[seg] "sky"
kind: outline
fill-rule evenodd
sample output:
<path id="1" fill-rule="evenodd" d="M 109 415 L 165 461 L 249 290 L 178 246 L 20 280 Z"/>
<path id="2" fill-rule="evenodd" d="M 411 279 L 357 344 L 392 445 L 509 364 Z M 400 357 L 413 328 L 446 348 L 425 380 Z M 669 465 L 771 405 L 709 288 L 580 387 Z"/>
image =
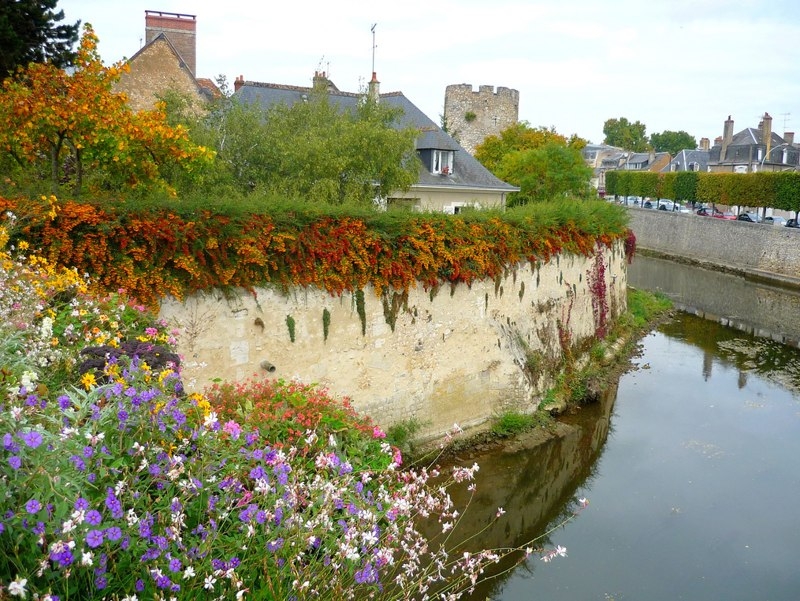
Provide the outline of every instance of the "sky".
<path id="1" fill-rule="evenodd" d="M 145 33 L 145 9 L 197 15 L 197 76 L 213 79 L 224 74 L 230 85 L 239 74 L 249 81 L 310 87 L 314 71 L 325 71 L 339 90 L 357 92 L 370 80 L 374 65 L 382 92 L 400 91 L 437 124 L 441 122 L 446 86 L 455 84 L 500 86 L 519 90 L 519 119 L 534 127 L 552 127 L 565 136 L 576 134 L 593 143 L 603 143 L 603 123 L 612 118 L 644 123 L 647 134 L 684 130 L 697 139 L 721 137 L 725 118 L 732 116 L 735 132 L 758 125 L 765 112 L 771 114 L 775 133 L 800 132 L 800 0 L 411 0 L 397 1 L 313 0 L 276 3 L 250 0 L 59 0 L 67 23 L 90 23 L 98 36 L 100 56 L 107 65 L 133 55 L 142 47 Z"/>

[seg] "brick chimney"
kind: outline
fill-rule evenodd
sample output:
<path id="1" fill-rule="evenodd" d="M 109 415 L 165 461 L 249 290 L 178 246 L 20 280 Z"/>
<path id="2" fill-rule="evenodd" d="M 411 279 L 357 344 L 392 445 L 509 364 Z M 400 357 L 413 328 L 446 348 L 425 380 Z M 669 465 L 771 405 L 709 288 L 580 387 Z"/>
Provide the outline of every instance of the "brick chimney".
<path id="1" fill-rule="evenodd" d="M 720 156 L 720 161 L 725 161 L 727 148 L 732 140 L 734 122 L 729 114 L 727 121 L 725 121 L 724 126 L 722 142 L 722 146 Z"/>
<path id="2" fill-rule="evenodd" d="M 710 142 L 709 138 L 705 137 L 704 137 L 700 139 L 699 149 L 701 150 L 708 151 L 710 148 Z"/>
<path id="3" fill-rule="evenodd" d="M 794 132 L 785 132 L 783 138 L 784 136 L 784 141 L 790 146 L 794 144 Z"/>
<path id="4" fill-rule="evenodd" d="M 146 43 L 153 41 L 160 33 L 164 33 L 193 75 L 196 75 L 196 19 L 195 15 L 146 10 Z"/>
<path id="5" fill-rule="evenodd" d="M 369 82 L 368 93 L 369 98 L 377 103 L 380 98 L 380 83 L 377 79 L 376 72 L 372 71 L 372 80 Z"/>
<path id="6" fill-rule="evenodd" d="M 235 79 L 234 84 L 234 92 L 237 92 L 244 84 L 244 80 L 243 75 L 240 75 Z"/>
<path id="7" fill-rule="evenodd" d="M 772 122 L 772 118 L 766 111 L 762 119 L 761 128 L 762 141 L 766 146 L 766 152 L 765 156 L 769 157 L 770 152 L 771 148 Z"/>

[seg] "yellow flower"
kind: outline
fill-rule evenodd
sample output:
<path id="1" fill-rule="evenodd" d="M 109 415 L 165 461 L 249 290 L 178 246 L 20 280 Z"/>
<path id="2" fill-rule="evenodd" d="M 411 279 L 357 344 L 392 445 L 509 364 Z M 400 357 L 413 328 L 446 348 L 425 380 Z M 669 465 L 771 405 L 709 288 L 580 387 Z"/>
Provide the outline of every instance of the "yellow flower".
<path id="1" fill-rule="evenodd" d="M 19 241 L 18 246 L 19 249 L 24 251 L 29 249 L 29 243 L 26 241 L 23 240 Z"/>
<path id="2" fill-rule="evenodd" d="M 169 369 L 165 369 L 160 372 L 160 373 L 158 377 L 158 380 L 160 384 L 169 376 L 173 373 L 173 370 Z"/>
<path id="3" fill-rule="evenodd" d="M 96 386 L 97 384 L 95 376 L 90 372 L 88 372 L 83 375 L 81 379 L 81 383 L 87 391 Z"/>

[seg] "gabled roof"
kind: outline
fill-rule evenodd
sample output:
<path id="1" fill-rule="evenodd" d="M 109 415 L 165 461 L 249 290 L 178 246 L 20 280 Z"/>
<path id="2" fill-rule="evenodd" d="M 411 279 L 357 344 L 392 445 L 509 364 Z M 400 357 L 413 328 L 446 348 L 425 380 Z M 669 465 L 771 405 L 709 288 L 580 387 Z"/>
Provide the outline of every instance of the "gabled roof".
<path id="1" fill-rule="evenodd" d="M 758 128 L 749 127 L 733 135 L 729 146 L 747 146 L 752 145 L 765 144 L 766 142 L 763 138 L 763 132 Z M 776 132 L 771 132 L 770 139 L 770 145 L 773 146 L 783 144 L 784 140 Z"/>
<path id="2" fill-rule="evenodd" d="M 683 149 L 670 161 L 670 163 L 662 169 L 662 173 L 671 171 L 671 165 L 676 164 L 678 171 L 686 171 L 688 166 L 694 163 L 698 164 L 698 171 L 706 172 L 711 152 L 709 150 L 691 149 Z"/>
<path id="3" fill-rule="evenodd" d="M 198 94 L 202 95 L 207 99 L 212 99 L 221 93 L 213 82 L 209 79 L 201 80 L 209 83 L 210 86 L 200 83 L 201 81 L 194 74 L 168 37 L 164 32 L 161 32 L 146 44 L 127 60 L 130 65 L 139 57 L 157 43 L 165 43 L 170 51 L 175 57 L 180 69 L 192 80 L 197 87 Z"/>
<path id="4" fill-rule="evenodd" d="M 503 192 L 514 192 L 520 189 L 497 178 L 399 91 L 379 94 L 380 102 L 393 108 L 401 109 L 402 114 L 395 125 L 398 129 L 410 127 L 420 131 L 416 141 L 417 151 L 436 149 L 454 151 L 453 174 L 446 176 L 431 173 L 426 169 L 421 167 L 418 182 L 415 186 L 428 186 L 441 188 L 495 190 Z M 235 93 L 243 102 L 257 102 L 266 108 L 283 102 L 288 106 L 307 100 L 313 88 L 288 85 L 244 81 Z M 363 94 L 338 91 L 334 86 L 328 86 L 328 97 L 330 101 L 345 110 L 354 110 Z"/>

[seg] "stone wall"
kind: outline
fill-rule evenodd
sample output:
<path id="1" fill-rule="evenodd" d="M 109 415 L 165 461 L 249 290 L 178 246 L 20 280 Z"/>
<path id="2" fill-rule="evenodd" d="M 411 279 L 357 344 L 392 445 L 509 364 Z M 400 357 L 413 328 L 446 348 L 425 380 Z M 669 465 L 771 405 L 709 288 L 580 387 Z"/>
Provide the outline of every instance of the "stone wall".
<path id="1" fill-rule="evenodd" d="M 447 85 L 445 93 L 444 114 L 449 133 L 472 155 L 475 149 L 488 135 L 496 135 L 518 121 L 519 103 L 519 91 L 505 87 L 498 87 L 496 91 L 492 85 L 482 85 L 475 92 L 470 84 Z"/>
<path id="2" fill-rule="evenodd" d="M 416 288 L 405 294 L 376 295 L 370 288 L 364 291 L 362 303 L 356 293 L 333 297 L 318 289 L 298 289 L 285 293 L 267 288 L 226 296 L 217 291 L 192 297 L 182 302 L 165 299 L 160 314 L 181 331 L 178 350 L 184 358 L 184 376 L 188 389 L 200 390 L 214 378 L 232 381 L 252 377 L 294 379 L 325 386 L 337 397 L 349 397 L 356 409 L 373 417 L 383 427 L 414 418 L 424 426 L 419 438 L 429 440 L 442 436 L 455 422 L 466 428 L 480 426 L 506 409 L 532 412 L 563 364 L 558 324 L 564 325 L 575 345 L 595 335 L 596 328 L 589 274 L 602 274 L 603 299 L 610 320 L 626 308 L 626 258 L 621 244 L 594 257 L 560 256 L 543 265 L 520 264 L 500 280 L 444 287 L 434 292 Z"/>
<path id="3" fill-rule="evenodd" d="M 749 275 L 800 286 L 800 230 L 786 227 L 725 220 L 664 211 L 630 208 L 630 226 L 637 238 L 637 246 L 670 257 L 680 257 L 699 264 L 719 267 Z"/>
<path id="4" fill-rule="evenodd" d="M 176 91 L 196 101 L 198 107 L 203 105 L 205 101 L 193 76 L 188 68 L 182 68 L 180 60 L 163 38 L 147 46 L 129 62 L 130 72 L 122 74 L 119 80 L 114 86 L 114 92 L 123 92 L 128 96 L 129 104 L 134 111 L 147 110 L 152 109 L 158 100 L 158 96 L 168 91 Z"/>

